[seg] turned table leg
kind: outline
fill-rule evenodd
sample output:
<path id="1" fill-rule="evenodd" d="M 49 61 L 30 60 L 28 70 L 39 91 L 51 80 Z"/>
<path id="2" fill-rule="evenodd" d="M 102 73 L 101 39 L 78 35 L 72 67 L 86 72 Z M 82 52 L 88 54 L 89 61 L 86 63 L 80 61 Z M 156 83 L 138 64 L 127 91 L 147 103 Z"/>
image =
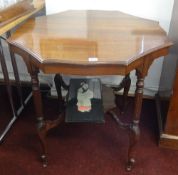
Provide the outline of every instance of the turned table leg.
<path id="1" fill-rule="evenodd" d="M 46 156 L 47 152 L 46 143 L 45 139 L 46 135 L 44 116 L 42 106 L 42 102 L 40 90 L 39 84 L 38 75 L 39 70 L 36 67 L 32 66 L 31 67 L 31 72 L 30 70 L 31 80 L 32 84 L 33 98 L 35 109 L 36 116 L 37 120 L 37 127 L 38 135 L 40 139 L 40 141 L 42 148 L 42 152 L 41 156 L 43 163 L 44 168 L 46 165 L 47 167 L 47 158 Z"/>
<path id="2" fill-rule="evenodd" d="M 33 98 L 35 110 L 37 121 L 37 130 L 41 145 L 42 149 L 41 160 L 42 158 L 43 167 L 46 167 L 47 165 L 47 151 L 46 136 L 47 132 L 51 129 L 56 127 L 61 123 L 64 121 L 64 112 L 61 113 L 57 119 L 53 120 L 44 120 L 44 116 L 42 106 L 42 101 L 40 89 L 39 84 L 38 75 L 39 69 L 29 63 L 27 63 L 29 72 L 31 77 L 32 87 L 33 94 Z"/>
<path id="3" fill-rule="evenodd" d="M 136 72 L 137 78 L 136 88 L 135 95 L 134 108 L 134 112 L 132 122 L 130 126 L 129 135 L 129 145 L 128 156 L 128 160 L 126 169 L 127 171 L 131 171 L 133 166 L 135 162 L 135 148 L 140 136 L 140 131 L 139 124 L 140 116 L 142 105 L 143 88 L 144 86 L 144 78 L 141 73 L 137 70 Z"/>

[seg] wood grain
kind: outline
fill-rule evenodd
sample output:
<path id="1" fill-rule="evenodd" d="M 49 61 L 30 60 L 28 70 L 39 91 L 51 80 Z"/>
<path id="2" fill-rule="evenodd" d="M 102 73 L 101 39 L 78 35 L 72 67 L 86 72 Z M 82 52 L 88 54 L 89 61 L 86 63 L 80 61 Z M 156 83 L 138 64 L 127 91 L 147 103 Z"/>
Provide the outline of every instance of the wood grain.
<path id="1" fill-rule="evenodd" d="M 13 36 L 8 42 L 19 47 L 32 55 L 40 63 L 48 64 L 55 63 L 87 65 L 107 64 L 128 65 L 136 60 L 161 49 L 172 45 L 172 44 L 167 37 L 165 31 L 160 27 L 158 22 L 144 19 L 129 15 L 116 11 L 68 11 L 49 16 L 36 18 L 29 21 L 16 31 Z"/>

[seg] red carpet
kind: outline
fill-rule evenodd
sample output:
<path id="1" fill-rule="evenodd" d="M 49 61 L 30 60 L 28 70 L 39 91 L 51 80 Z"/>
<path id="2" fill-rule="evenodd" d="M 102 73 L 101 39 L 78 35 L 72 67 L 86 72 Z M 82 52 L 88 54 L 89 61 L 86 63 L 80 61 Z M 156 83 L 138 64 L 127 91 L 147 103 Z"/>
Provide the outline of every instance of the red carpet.
<path id="1" fill-rule="evenodd" d="M 127 158 L 128 138 L 127 133 L 119 128 L 110 116 L 106 116 L 106 124 L 63 124 L 49 133 L 47 139 L 48 143 L 49 163 L 48 168 L 43 168 L 38 157 L 39 156 L 40 146 L 36 135 L 35 120 L 34 112 L 32 103 L 29 104 L 16 123 L 8 134 L 4 142 L 0 146 L 0 175 L 129 175 L 178 175 L 178 151 L 176 151 L 159 148 L 157 144 L 157 130 L 156 113 L 154 101 L 148 100 L 144 100 L 144 101 L 141 119 L 141 136 L 137 152 L 137 162 L 135 167 L 131 173 L 125 172 L 125 163 Z M 54 100 L 45 100 L 45 110 L 46 116 L 50 116 L 57 115 L 57 102 Z M 5 101 L 1 99 L 1 104 L 0 120 L 1 124 L 11 115 L 5 104 Z M 130 107 L 124 117 L 132 115 L 132 107 Z M 131 99 L 129 104 L 133 104 L 133 99 Z"/>

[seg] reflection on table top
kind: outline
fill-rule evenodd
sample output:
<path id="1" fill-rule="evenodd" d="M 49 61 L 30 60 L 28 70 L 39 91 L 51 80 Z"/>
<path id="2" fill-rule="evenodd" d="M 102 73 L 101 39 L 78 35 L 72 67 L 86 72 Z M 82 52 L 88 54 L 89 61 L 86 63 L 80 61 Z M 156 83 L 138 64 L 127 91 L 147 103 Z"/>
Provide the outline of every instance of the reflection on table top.
<path id="1" fill-rule="evenodd" d="M 1 8 L 0 11 L 0 35 L 4 34 L 5 33 L 11 29 L 27 19 L 38 12 L 44 8 L 45 4 L 44 0 L 32 0 L 34 1 L 28 0 L 23 0 L 18 2 L 18 1 L 14 4 L 11 5 L 6 8 Z"/>
<path id="2" fill-rule="evenodd" d="M 40 63 L 56 63 L 87 64 L 114 64 L 127 65 L 139 58 L 162 48 L 168 47 L 172 44 L 168 39 L 164 30 L 160 27 L 158 22 L 144 19 L 129 15 L 116 11 L 94 11 L 90 10 L 82 11 L 75 11 L 71 10 L 52 15 L 40 17 L 28 21 L 17 30 L 9 41 L 12 44 L 17 46 L 33 55 Z"/>

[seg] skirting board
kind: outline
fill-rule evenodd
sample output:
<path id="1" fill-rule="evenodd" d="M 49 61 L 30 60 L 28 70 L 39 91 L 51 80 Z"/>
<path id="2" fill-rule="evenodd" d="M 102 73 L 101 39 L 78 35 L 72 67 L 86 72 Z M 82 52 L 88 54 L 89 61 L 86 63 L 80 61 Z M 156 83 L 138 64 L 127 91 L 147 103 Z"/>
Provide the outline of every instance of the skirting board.
<path id="1" fill-rule="evenodd" d="M 162 134 L 160 135 L 159 146 L 161 147 L 171 149 L 178 150 L 178 136 L 171 135 L 167 134 Z"/>
<path id="2" fill-rule="evenodd" d="M 53 97 L 57 97 L 57 94 L 54 83 L 52 76 L 47 76 L 43 74 L 40 74 L 39 77 L 40 83 L 43 84 L 47 84 L 51 89 L 51 96 Z M 144 88 L 144 94 L 143 98 L 150 99 L 154 99 L 155 95 L 155 94 L 158 90 L 158 87 L 156 86 L 152 87 L 148 86 Z M 20 76 L 21 81 L 26 82 L 30 82 L 31 80 L 30 81 L 30 76 L 26 73 L 22 74 L 19 74 Z M 135 90 L 135 85 L 133 84 L 131 84 L 130 90 L 129 92 L 129 96 L 134 96 Z M 14 80 L 14 76 L 12 72 L 9 72 L 9 76 L 10 80 Z M 1 72 L 0 75 L 0 79 L 3 80 L 3 76 Z M 63 92 L 64 96 L 66 93 L 64 90 Z M 111 86 L 107 84 L 106 86 Z M 122 93 L 122 92 L 123 91 L 119 92 Z"/>
<path id="3" fill-rule="evenodd" d="M 146 99 L 154 99 L 155 97 L 155 92 L 157 92 L 157 87 L 155 87 L 155 89 L 151 91 L 147 90 L 144 90 L 144 93 L 143 98 Z M 135 92 L 135 86 L 131 86 L 130 89 L 128 96 L 134 96 Z M 53 97 L 57 97 L 57 92 L 55 88 L 51 88 L 51 96 Z M 64 90 L 63 89 L 62 93 L 65 97 L 66 94 L 66 91 Z M 118 92 L 119 95 L 123 93 L 122 92 L 121 90 L 119 94 Z M 108 87 L 107 84 L 106 86 Z"/>

